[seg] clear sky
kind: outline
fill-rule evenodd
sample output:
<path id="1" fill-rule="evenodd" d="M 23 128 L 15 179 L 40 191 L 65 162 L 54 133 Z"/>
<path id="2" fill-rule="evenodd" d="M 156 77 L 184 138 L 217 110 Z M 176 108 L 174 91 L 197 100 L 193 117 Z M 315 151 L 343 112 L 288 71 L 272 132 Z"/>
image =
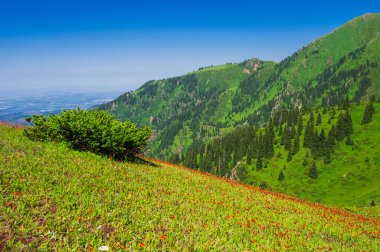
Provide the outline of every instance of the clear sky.
<path id="1" fill-rule="evenodd" d="M 165 0 L 150 1 L 144 0 L 125 1 L 117 0 L 98 1 L 94 0 L 23 0 L 0 0 L 0 91 L 15 90 L 55 90 L 59 89 L 92 90 L 119 90 L 123 91 L 136 89 L 148 80 L 181 75 L 205 66 L 222 64 L 228 62 L 239 62 L 245 59 L 255 57 L 267 60 L 280 61 L 298 49 L 355 17 L 368 12 L 380 12 L 380 0 L 283 1 L 235 0 L 231 1 Z"/>

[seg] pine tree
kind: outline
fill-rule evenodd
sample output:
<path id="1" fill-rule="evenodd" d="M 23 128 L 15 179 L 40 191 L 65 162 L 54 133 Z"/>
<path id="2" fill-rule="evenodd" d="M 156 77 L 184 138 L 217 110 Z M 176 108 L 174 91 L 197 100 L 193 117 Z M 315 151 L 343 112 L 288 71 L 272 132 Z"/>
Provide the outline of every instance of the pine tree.
<path id="1" fill-rule="evenodd" d="M 304 140 L 303 144 L 304 148 L 310 148 L 311 144 L 311 133 L 309 133 L 313 130 L 312 129 L 310 121 L 307 124 L 304 135 Z"/>
<path id="2" fill-rule="evenodd" d="M 366 124 L 372 121 L 372 116 L 375 111 L 374 107 L 372 102 L 368 103 L 365 109 L 365 112 L 362 120 L 362 124 Z"/>
<path id="3" fill-rule="evenodd" d="M 267 129 L 267 134 L 269 138 L 274 139 L 275 135 L 275 134 L 273 126 L 273 122 L 271 118 L 269 121 L 269 123 Z"/>
<path id="4" fill-rule="evenodd" d="M 353 127 L 352 118 L 349 112 L 347 111 L 344 120 L 345 118 L 344 122 L 345 120 L 345 126 L 346 136 L 350 136 L 353 132 Z"/>
<path id="5" fill-rule="evenodd" d="M 339 142 L 343 140 L 345 138 L 346 134 L 345 125 L 345 121 L 342 113 L 339 114 L 336 130 L 336 140 Z"/>
<path id="6" fill-rule="evenodd" d="M 325 132 L 323 128 L 322 128 L 321 132 L 319 136 L 318 143 L 318 156 L 323 156 L 325 152 L 326 141 Z"/>
<path id="7" fill-rule="evenodd" d="M 248 165 L 252 164 L 253 152 L 252 144 L 251 146 L 250 144 L 247 150 L 247 163 Z"/>
<path id="8" fill-rule="evenodd" d="M 303 125 L 302 114 L 300 114 L 298 118 L 298 129 L 297 131 L 299 136 L 301 134 L 303 129 Z"/>
<path id="9" fill-rule="evenodd" d="M 260 156 L 258 156 L 257 159 L 256 166 L 256 170 L 259 171 L 262 169 L 263 165 L 262 161 L 262 157 Z"/>
<path id="10" fill-rule="evenodd" d="M 326 146 L 327 148 L 332 149 L 335 143 L 335 125 L 331 125 L 333 126 L 331 127 L 329 132 L 328 135 L 326 142 Z"/>
<path id="11" fill-rule="evenodd" d="M 310 168 L 308 176 L 312 179 L 317 179 L 318 177 L 318 173 L 315 162 L 313 162 L 312 166 Z"/>
<path id="12" fill-rule="evenodd" d="M 322 114 L 318 113 L 316 122 L 316 126 L 320 125 L 322 121 L 321 115 Z"/>
<path id="13" fill-rule="evenodd" d="M 316 127 L 312 137 L 311 146 L 311 152 L 313 159 L 317 159 L 319 156 L 319 135 L 317 130 Z"/>
<path id="14" fill-rule="evenodd" d="M 284 173 L 282 169 L 279 174 L 278 179 L 280 181 L 284 180 L 285 176 L 284 178 Z"/>
<path id="15" fill-rule="evenodd" d="M 346 97 L 342 104 L 341 103 L 341 108 L 344 110 L 348 110 L 350 106 L 349 104 L 349 100 L 347 95 Z"/>
<path id="16" fill-rule="evenodd" d="M 293 151 L 289 150 L 287 158 L 287 162 L 290 162 L 292 159 L 292 152 Z"/>
<path id="17" fill-rule="evenodd" d="M 345 144 L 348 145 L 353 145 L 354 143 L 351 138 L 350 136 L 347 136 Z"/>
<path id="18" fill-rule="evenodd" d="M 294 155 L 299 151 L 300 145 L 300 137 L 298 133 L 296 137 L 297 138 L 295 138 L 293 143 L 292 154 Z"/>
<path id="19" fill-rule="evenodd" d="M 313 112 L 310 112 L 310 121 L 313 126 L 314 124 L 314 116 Z"/>
<path id="20" fill-rule="evenodd" d="M 308 162 L 306 158 L 304 158 L 302 165 L 305 166 L 309 163 Z"/>
<path id="21" fill-rule="evenodd" d="M 284 135 L 284 140 L 285 150 L 290 150 L 292 145 L 291 138 L 291 133 L 289 128 L 287 126 L 287 130 L 284 133 L 285 137 Z"/>
<path id="22" fill-rule="evenodd" d="M 324 163 L 327 164 L 331 163 L 331 150 L 330 148 L 326 148 L 325 152 Z"/>

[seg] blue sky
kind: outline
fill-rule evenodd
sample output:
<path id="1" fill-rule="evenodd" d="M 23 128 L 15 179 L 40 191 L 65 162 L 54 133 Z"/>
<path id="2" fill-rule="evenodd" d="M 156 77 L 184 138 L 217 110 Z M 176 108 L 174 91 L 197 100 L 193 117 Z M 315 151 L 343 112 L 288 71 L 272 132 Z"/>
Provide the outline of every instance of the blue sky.
<path id="1" fill-rule="evenodd" d="M 135 89 L 148 80 L 180 75 L 204 66 L 222 64 L 228 62 L 239 62 L 251 57 L 279 61 L 305 45 L 355 17 L 367 12 L 380 12 L 380 0 L 352 1 L 222 1 L 186 1 L 182 0 L 132 1 L 106 1 L 86 0 L 38 1 L 0 0 L 0 90 L 55 90 L 60 89 L 71 90 L 118 90 L 123 91 Z"/>

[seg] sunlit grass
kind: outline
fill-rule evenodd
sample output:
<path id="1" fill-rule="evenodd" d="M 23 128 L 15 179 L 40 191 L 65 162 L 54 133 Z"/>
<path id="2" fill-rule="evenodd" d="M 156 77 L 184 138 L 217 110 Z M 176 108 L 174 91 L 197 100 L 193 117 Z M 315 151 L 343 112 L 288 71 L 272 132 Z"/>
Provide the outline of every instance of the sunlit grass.
<path id="1" fill-rule="evenodd" d="M 15 251 L 55 250 L 62 251 L 97 251 L 100 246 L 109 246 L 110 250 L 185 251 L 198 251 L 213 250 L 217 251 L 274 250 L 360 250 L 378 250 L 380 246 L 380 223 L 378 219 L 361 216 L 301 201 L 291 197 L 266 191 L 157 161 L 157 166 L 118 162 L 92 154 L 75 152 L 59 144 L 45 144 L 32 142 L 23 137 L 21 131 L 7 126 L 0 126 L 0 162 L 1 166 L 0 187 L 1 198 L 0 211 L 0 249 Z"/>

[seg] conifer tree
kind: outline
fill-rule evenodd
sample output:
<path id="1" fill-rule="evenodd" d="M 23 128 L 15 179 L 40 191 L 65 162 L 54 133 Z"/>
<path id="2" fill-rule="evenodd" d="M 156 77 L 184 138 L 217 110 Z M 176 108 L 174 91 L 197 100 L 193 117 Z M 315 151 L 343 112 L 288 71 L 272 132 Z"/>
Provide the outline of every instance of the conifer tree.
<path id="1" fill-rule="evenodd" d="M 353 145 L 354 143 L 351 138 L 350 136 L 347 136 L 345 144 L 348 145 Z"/>
<path id="2" fill-rule="evenodd" d="M 299 151 L 300 145 L 300 138 L 299 134 L 297 134 L 295 139 L 294 140 L 293 144 L 292 153 L 294 155 Z"/>
<path id="3" fill-rule="evenodd" d="M 331 125 L 333 126 L 331 127 L 329 132 L 328 135 L 326 142 L 326 146 L 327 148 L 332 149 L 335 143 L 335 125 Z"/>
<path id="4" fill-rule="evenodd" d="M 304 135 L 304 142 L 303 144 L 304 148 L 310 148 L 311 144 L 311 133 L 313 130 L 310 122 L 310 120 L 307 124 Z"/>
<path id="5" fill-rule="evenodd" d="M 327 164 L 331 163 L 331 150 L 330 148 L 326 148 L 325 152 L 324 163 Z"/>
<path id="6" fill-rule="evenodd" d="M 318 172 L 317 170 L 315 160 L 310 168 L 308 176 L 313 179 L 317 179 L 318 177 Z"/>
<path id="7" fill-rule="evenodd" d="M 309 163 L 308 162 L 306 158 L 304 158 L 302 165 L 305 166 Z"/>
<path id="8" fill-rule="evenodd" d="M 284 135 L 284 140 L 285 150 L 290 150 L 292 145 L 291 138 L 291 133 L 289 128 L 287 128 L 287 129 L 284 133 L 285 137 Z"/>
<path id="9" fill-rule="evenodd" d="M 348 110 L 350 106 L 349 104 L 349 100 L 347 95 L 341 106 L 342 109 L 344 110 Z"/>
<path id="10" fill-rule="evenodd" d="M 267 141 L 267 157 L 270 158 L 274 156 L 274 140 L 273 138 L 269 138 Z"/>
<path id="11" fill-rule="evenodd" d="M 318 143 L 318 156 L 323 156 L 325 152 L 326 140 L 325 132 L 323 128 L 322 128 L 321 132 L 319 136 Z"/>
<path id="12" fill-rule="evenodd" d="M 320 125 L 322 121 L 321 115 L 322 114 L 318 113 L 316 122 L 316 126 Z"/>
<path id="13" fill-rule="evenodd" d="M 262 161 L 262 157 L 260 156 L 258 156 L 257 159 L 256 166 L 256 170 L 259 171 L 262 169 L 263 165 Z"/>
<path id="14" fill-rule="evenodd" d="M 297 131 L 298 135 L 300 135 L 303 129 L 303 125 L 302 114 L 300 114 L 298 118 L 298 127 Z"/>
<path id="15" fill-rule="evenodd" d="M 247 163 L 248 165 L 252 164 L 253 152 L 252 144 L 251 146 L 250 144 L 247 150 Z"/>
<path id="16" fill-rule="evenodd" d="M 346 129 L 347 131 L 346 134 L 347 132 L 346 136 L 348 136 L 352 134 L 353 132 L 353 127 L 352 118 L 349 112 L 347 110 L 346 116 L 346 120 L 345 118 L 346 124 Z"/>
<path id="17" fill-rule="evenodd" d="M 284 180 L 285 176 L 284 178 L 284 173 L 282 169 L 279 174 L 278 179 L 280 181 Z"/>
<path id="18" fill-rule="evenodd" d="M 292 159 L 292 150 L 289 150 L 287 158 L 287 162 L 290 162 Z"/>
<path id="19" fill-rule="evenodd" d="M 372 121 L 372 117 L 374 112 L 375 112 L 375 110 L 372 102 L 368 103 L 365 109 L 365 112 L 362 120 L 362 124 L 366 124 Z"/>
<path id="20" fill-rule="evenodd" d="M 313 159 L 317 159 L 319 156 L 319 135 L 317 129 L 315 129 L 315 130 L 312 137 L 311 146 L 311 152 Z"/>
<path id="21" fill-rule="evenodd" d="M 338 142 L 342 141 L 345 137 L 346 136 L 346 132 L 345 127 L 346 129 L 345 122 L 342 112 L 341 114 L 340 112 L 340 116 L 339 114 L 336 130 L 336 139 Z"/>
<path id="22" fill-rule="evenodd" d="M 313 126 L 314 124 L 314 115 L 312 111 L 310 113 L 310 121 Z"/>
<path id="23" fill-rule="evenodd" d="M 273 122 L 271 118 L 269 121 L 269 123 L 267 129 L 267 134 L 269 138 L 274 139 L 275 135 L 275 134 L 273 126 Z"/>

